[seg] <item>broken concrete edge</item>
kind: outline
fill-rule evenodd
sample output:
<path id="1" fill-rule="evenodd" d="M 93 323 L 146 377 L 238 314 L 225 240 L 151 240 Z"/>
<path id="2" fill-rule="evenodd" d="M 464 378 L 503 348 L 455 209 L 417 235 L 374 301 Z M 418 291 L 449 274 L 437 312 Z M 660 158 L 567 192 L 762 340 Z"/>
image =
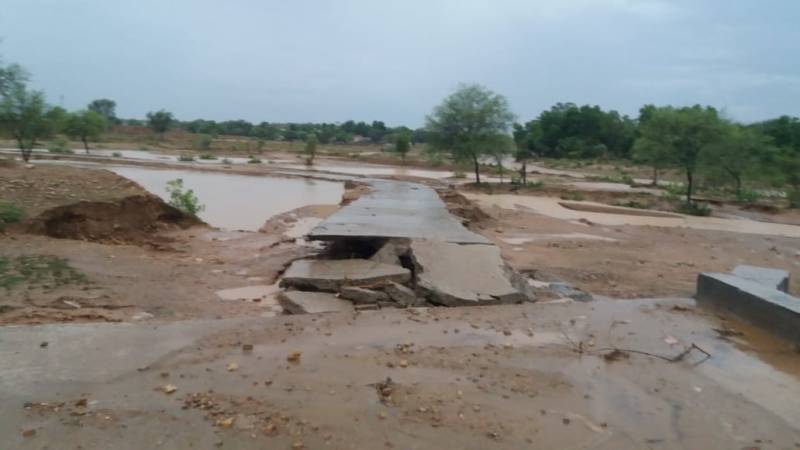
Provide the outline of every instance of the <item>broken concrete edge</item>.
<path id="1" fill-rule="evenodd" d="M 763 328 L 777 336 L 795 343 L 800 344 L 800 299 L 792 296 L 770 286 L 731 274 L 719 273 L 702 273 L 698 275 L 696 299 L 699 304 L 730 313 L 747 322 Z"/>
<path id="2" fill-rule="evenodd" d="M 789 272 L 784 270 L 779 269 L 767 268 L 749 265 L 739 265 L 734 268 L 731 274 L 749 280 L 774 288 L 788 294 L 789 282 Z"/>
<path id="3" fill-rule="evenodd" d="M 356 258 L 357 259 L 331 259 L 327 260 L 315 259 L 302 259 L 294 261 L 284 273 L 279 285 L 283 288 L 292 288 L 310 291 L 338 292 L 345 286 L 367 287 L 390 281 L 405 283 L 411 280 L 411 271 L 401 266 L 388 264 Z"/>
<path id="4" fill-rule="evenodd" d="M 292 290 L 279 293 L 277 298 L 281 306 L 288 314 L 312 314 L 338 312 L 346 312 L 355 310 L 353 304 L 345 300 L 340 299 L 337 295 L 331 293 L 319 292 L 297 291 Z"/>

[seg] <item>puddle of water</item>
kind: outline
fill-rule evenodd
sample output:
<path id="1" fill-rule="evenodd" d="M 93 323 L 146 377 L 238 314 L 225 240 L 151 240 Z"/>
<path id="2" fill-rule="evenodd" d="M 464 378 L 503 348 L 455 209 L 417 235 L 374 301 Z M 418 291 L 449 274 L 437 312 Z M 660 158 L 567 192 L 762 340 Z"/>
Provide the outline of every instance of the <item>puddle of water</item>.
<path id="1" fill-rule="evenodd" d="M 677 217 L 656 217 L 583 211 L 563 207 L 559 198 L 511 195 L 493 195 L 469 193 L 464 193 L 466 197 L 484 207 L 489 208 L 495 206 L 507 209 L 527 209 L 534 213 L 564 220 L 576 222 L 582 218 L 596 224 L 610 226 L 630 225 L 639 226 L 678 227 L 707 230 L 712 230 L 792 237 L 800 237 L 800 226 L 752 221 L 743 219 L 738 220 L 712 217 L 700 217 L 677 215 Z M 589 202 L 571 202 L 575 204 L 583 204 L 589 207 L 607 207 L 607 205 Z"/>
<path id="2" fill-rule="evenodd" d="M 334 205 L 338 204 L 343 193 L 343 184 L 334 182 L 305 179 L 295 179 L 272 177 L 260 177 L 218 173 L 197 172 L 186 170 L 165 170 L 145 168 L 113 166 L 107 169 L 136 182 L 152 193 L 168 201 L 166 182 L 179 178 L 183 179 L 185 189 L 192 189 L 205 207 L 204 211 L 199 214 L 202 219 L 213 226 L 226 229 L 257 231 L 269 217 L 308 205 L 329 204 Z"/>

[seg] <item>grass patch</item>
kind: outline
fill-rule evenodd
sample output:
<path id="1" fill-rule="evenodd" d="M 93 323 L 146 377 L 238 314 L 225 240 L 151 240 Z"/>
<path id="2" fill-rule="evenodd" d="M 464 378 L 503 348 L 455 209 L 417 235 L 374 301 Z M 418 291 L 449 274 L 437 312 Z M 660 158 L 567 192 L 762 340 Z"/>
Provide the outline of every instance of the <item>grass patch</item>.
<path id="1" fill-rule="evenodd" d="M 629 200 L 629 201 L 617 203 L 616 206 L 620 206 L 625 207 L 639 209 L 649 209 L 653 206 L 652 205 L 639 202 L 640 201 L 633 200 Z"/>
<path id="2" fill-rule="evenodd" d="M 0 201 L 0 224 L 5 223 L 16 223 L 21 222 L 25 215 L 23 209 L 13 203 L 2 201 Z"/>
<path id="3" fill-rule="evenodd" d="M 684 214 L 696 216 L 710 216 L 712 212 L 712 209 L 706 205 L 697 203 L 693 203 L 683 202 L 676 208 L 677 212 Z"/>
<path id="4" fill-rule="evenodd" d="M 247 162 L 249 164 L 261 164 L 262 162 L 262 160 L 254 156 L 250 156 L 250 157 Z"/>
<path id="5" fill-rule="evenodd" d="M 36 256 L 0 257 L 0 287 L 8 291 L 20 284 L 27 283 L 33 287 L 38 285 L 44 288 L 50 288 L 70 284 L 83 284 L 88 283 L 86 276 L 69 265 L 66 259 L 53 256 L 37 255 Z"/>
<path id="6" fill-rule="evenodd" d="M 215 155 L 206 153 L 207 154 L 201 154 L 199 157 L 199 159 L 204 160 L 215 160 L 219 159 Z"/>
<path id="7" fill-rule="evenodd" d="M 182 154 L 178 156 L 178 161 L 183 162 L 191 162 L 195 161 L 194 156 L 187 154 Z"/>
<path id="8" fill-rule="evenodd" d="M 112 157 L 114 157 L 119 158 L 123 156 L 122 153 L 118 151 L 114 151 L 113 153 L 112 151 Z"/>
<path id="9" fill-rule="evenodd" d="M 616 174 L 612 175 L 600 176 L 590 176 L 586 178 L 590 181 L 598 182 L 621 183 L 619 184 L 633 185 L 636 183 L 632 177 L 626 173 L 621 173 Z"/>

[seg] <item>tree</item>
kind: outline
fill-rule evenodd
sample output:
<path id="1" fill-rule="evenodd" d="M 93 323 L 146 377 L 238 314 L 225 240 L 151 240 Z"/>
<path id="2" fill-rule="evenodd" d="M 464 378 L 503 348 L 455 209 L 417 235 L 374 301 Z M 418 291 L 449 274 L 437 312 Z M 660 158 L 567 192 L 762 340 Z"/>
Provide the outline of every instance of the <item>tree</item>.
<path id="1" fill-rule="evenodd" d="M 710 170 L 724 172 L 733 182 L 737 198 L 741 198 L 744 178 L 750 176 L 755 176 L 759 174 L 766 152 L 771 149 L 771 140 L 755 128 L 747 128 L 739 125 L 725 122 L 721 129 L 720 142 L 710 145 L 705 154 L 705 163 Z"/>
<path id="2" fill-rule="evenodd" d="M 163 139 L 163 134 L 168 130 L 174 121 L 173 114 L 162 109 L 155 112 L 148 112 L 147 114 L 148 126 L 155 132 L 159 134 Z"/>
<path id="3" fill-rule="evenodd" d="M 18 66 L 12 65 L 5 67 L 0 66 L 0 130 L 9 135 L 16 141 L 24 161 L 28 162 L 34 146 L 38 140 L 47 136 L 52 133 L 53 123 L 47 118 L 48 108 L 45 102 L 44 94 L 40 91 L 34 91 L 27 88 L 28 75 Z"/>
<path id="4" fill-rule="evenodd" d="M 174 207 L 177 208 L 186 213 L 196 217 L 201 212 L 205 209 L 205 206 L 199 203 L 199 200 L 192 189 L 184 190 L 183 180 L 179 178 L 167 182 L 166 190 L 170 195 L 170 199 L 169 204 Z"/>
<path id="5" fill-rule="evenodd" d="M 305 148 L 305 152 L 307 156 L 306 163 L 308 166 L 313 165 L 314 159 L 316 154 L 317 146 L 317 139 L 316 134 L 311 133 L 307 138 Z"/>
<path id="6" fill-rule="evenodd" d="M 512 132 L 515 148 L 515 152 L 514 154 L 515 160 L 521 164 L 520 173 L 521 181 L 523 185 L 527 185 L 527 161 L 532 157 L 531 144 L 531 134 L 529 129 L 525 125 L 518 123 L 514 123 Z"/>
<path id="7" fill-rule="evenodd" d="M 491 156 L 494 148 L 503 144 L 515 115 L 510 111 L 506 98 L 491 91 L 480 85 L 461 85 L 458 90 L 443 100 L 426 119 L 426 127 L 429 133 L 428 137 L 432 150 L 449 152 L 455 161 L 470 161 L 474 168 L 476 182 L 480 184 L 479 161 L 482 156 Z"/>
<path id="8" fill-rule="evenodd" d="M 716 110 L 711 107 L 703 107 L 696 105 L 692 107 L 675 108 L 671 107 L 662 107 L 653 111 L 647 121 L 640 125 L 639 152 L 650 153 L 659 160 L 680 168 L 684 171 L 687 181 L 686 200 L 688 204 L 692 204 L 692 196 L 695 185 L 695 177 L 703 152 L 720 140 L 722 133 L 721 121 Z"/>
<path id="9" fill-rule="evenodd" d="M 86 154 L 89 154 L 89 146 L 88 142 L 91 140 L 96 140 L 107 126 L 107 121 L 105 117 L 99 113 L 89 110 L 85 110 L 69 114 L 65 125 L 64 132 L 73 139 L 78 139 L 83 142 Z"/>
<path id="10" fill-rule="evenodd" d="M 407 153 L 410 151 L 410 135 L 406 132 L 400 132 L 395 135 L 394 142 L 394 149 L 400 156 L 404 164 L 405 162 Z"/>
<path id="11" fill-rule="evenodd" d="M 115 124 L 119 122 L 115 112 L 116 102 L 112 100 L 103 98 L 94 100 L 87 106 L 88 110 L 99 114 L 105 118 L 107 125 Z"/>

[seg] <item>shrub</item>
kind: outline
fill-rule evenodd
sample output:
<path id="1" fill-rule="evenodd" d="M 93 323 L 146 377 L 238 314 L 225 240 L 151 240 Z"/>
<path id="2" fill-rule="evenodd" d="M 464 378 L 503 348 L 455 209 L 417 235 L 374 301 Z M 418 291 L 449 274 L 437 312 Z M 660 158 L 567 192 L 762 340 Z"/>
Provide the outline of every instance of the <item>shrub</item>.
<path id="1" fill-rule="evenodd" d="M 221 161 L 222 165 L 223 164 L 229 165 L 233 163 L 229 158 L 223 158 Z"/>
<path id="2" fill-rule="evenodd" d="M 69 143 L 66 139 L 59 137 L 49 142 L 47 148 L 48 152 L 56 154 L 72 154 L 75 152 L 69 147 Z"/>
<path id="3" fill-rule="evenodd" d="M 116 157 L 118 158 L 123 156 L 121 152 L 117 151 L 115 151 L 112 153 L 112 157 Z"/>
<path id="4" fill-rule="evenodd" d="M 0 201 L 0 222 L 5 223 L 17 223 L 21 221 L 24 217 L 24 211 L 19 207 L 13 203 L 4 201 Z"/>
<path id="5" fill-rule="evenodd" d="M 192 147 L 199 150 L 209 150 L 213 141 L 213 136 L 206 134 L 201 134 L 194 138 L 192 143 Z"/>
<path id="6" fill-rule="evenodd" d="M 258 158 L 254 156 L 250 156 L 247 162 L 249 164 L 258 164 L 262 163 L 261 159 Z"/>
<path id="7" fill-rule="evenodd" d="M 626 202 L 621 202 L 616 205 L 619 206 L 638 209 L 650 209 L 651 205 L 639 202 L 635 200 L 630 200 Z"/>
<path id="8" fill-rule="evenodd" d="M 665 197 L 670 200 L 676 200 L 686 196 L 687 190 L 686 186 L 681 183 L 670 183 L 665 185 L 666 194 Z"/>
<path id="9" fill-rule="evenodd" d="M 183 181 L 182 179 L 176 179 L 167 182 L 166 190 L 170 195 L 170 199 L 169 204 L 179 209 L 184 212 L 194 216 L 205 209 L 205 206 L 199 203 L 199 200 L 191 189 L 184 190 Z"/>
<path id="10" fill-rule="evenodd" d="M 736 201 L 743 203 L 754 203 L 758 201 L 762 196 L 758 191 L 745 188 L 743 188 L 736 194 Z"/>
<path id="11" fill-rule="evenodd" d="M 186 154 L 182 154 L 178 156 L 178 161 L 183 162 L 191 162 L 195 160 L 193 155 Z"/>
<path id="12" fill-rule="evenodd" d="M 214 154 L 204 153 L 206 154 L 201 154 L 199 157 L 199 159 L 204 160 L 214 160 L 218 159 L 217 156 L 213 155 Z"/>
<path id="13" fill-rule="evenodd" d="M 528 181 L 525 187 L 537 189 L 544 187 L 544 182 L 540 180 L 534 180 L 532 181 Z"/>
<path id="14" fill-rule="evenodd" d="M 711 208 L 707 205 L 696 203 L 691 203 L 683 202 L 678 206 L 677 211 L 684 214 L 698 216 L 710 216 L 712 212 Z"/>
<path id="15" fill-rule="evenodd" d="M 791 208 L 800 208 L 800 190 L 792 190 L 787 195 L 790 205 Z"/>

